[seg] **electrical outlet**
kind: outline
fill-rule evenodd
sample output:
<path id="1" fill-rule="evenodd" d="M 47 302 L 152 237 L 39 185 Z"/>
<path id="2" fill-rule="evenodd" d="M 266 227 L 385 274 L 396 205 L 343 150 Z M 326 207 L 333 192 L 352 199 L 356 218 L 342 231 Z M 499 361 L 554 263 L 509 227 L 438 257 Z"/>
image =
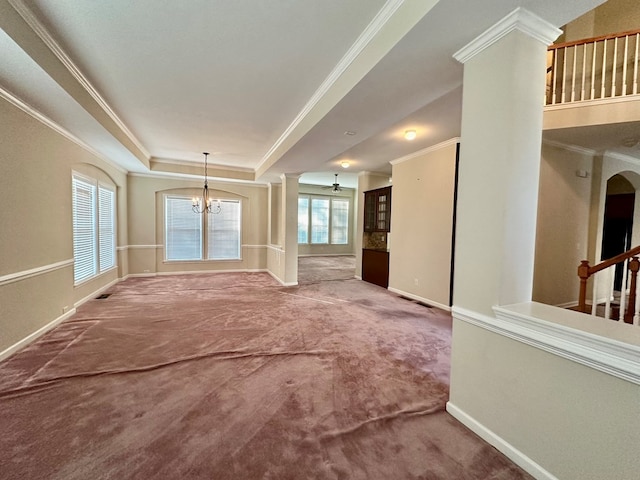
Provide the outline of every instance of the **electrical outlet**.
<path id="1" fill-rule="evenodd" d="M 64 306 L 62 309 L 62 313 L 64 314 L 68 312 L 69 310 L 69 306 Z"/>

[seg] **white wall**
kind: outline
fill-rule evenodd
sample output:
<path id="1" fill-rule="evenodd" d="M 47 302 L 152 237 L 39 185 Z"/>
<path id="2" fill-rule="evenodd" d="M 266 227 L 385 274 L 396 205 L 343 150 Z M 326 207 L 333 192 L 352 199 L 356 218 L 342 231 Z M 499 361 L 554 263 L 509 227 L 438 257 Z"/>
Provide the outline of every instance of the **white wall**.
<path id="1" fill-rule="evenodd" d="M 457 139 L 445 143 L 407 160 L 397 163 L 393 162 L 393 191 L 392 198 L 389 289 L 398 293 L 405 294 L 433 305 L 443 307 L 449 307 L 455 177 Z"/>

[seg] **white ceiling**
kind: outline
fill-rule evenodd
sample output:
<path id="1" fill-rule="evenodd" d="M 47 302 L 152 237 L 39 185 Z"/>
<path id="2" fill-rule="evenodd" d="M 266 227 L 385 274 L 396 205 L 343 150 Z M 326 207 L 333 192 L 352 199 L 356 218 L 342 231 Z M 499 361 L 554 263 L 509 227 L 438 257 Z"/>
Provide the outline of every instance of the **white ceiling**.
<path id="1" fill-rule="evenodd" d="M 353 182 L 358 171 L 390 171 L 389 161 L 460 135 L 462 68 L 451 55 L 518 6 L 523 6 L 559 27 L 598 4 L 603 0 L 576 0 L 568 3 L 555 0 L 424 0 L 417 2 L 398 0 L 273 0 L 188 0 L 112 0 L 105 2 L 78 0 L 0 0 L 0 86 L 72 133 L 104 157 L 133 172 L 148 171 L 150 158 L 174 162 L 202 162 L 202 151 L 210 151 L 210 163 L 259 171 L 260 181 L 269 181 L 281 173 L 325 172 L 340 173 L 345 182 Z M 410 127 L 420 134 L 412 143 L 402 139 L 402 132 Z M 343 158 L 351 162 L 349 173 L 338 168 Z M 64 61 L 56 60 L 46 48 L 53 48 Z"/>

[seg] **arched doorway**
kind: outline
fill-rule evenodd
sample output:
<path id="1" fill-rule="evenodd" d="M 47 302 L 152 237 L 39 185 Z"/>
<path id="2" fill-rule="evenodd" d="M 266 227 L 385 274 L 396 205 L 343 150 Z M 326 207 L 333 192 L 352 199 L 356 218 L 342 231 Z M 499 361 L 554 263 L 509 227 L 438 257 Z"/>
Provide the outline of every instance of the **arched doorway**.
<path id="1" fill-rule="evenodd" d="M 601 260 L 609 259 L 631 248 L 635 198 L 635 187 L 623 176 L 618 174 L 611 177 L 607 182 L 607 186 L 603 228 Z M 614 286 L 614 290 L 620 291 L 622 285 L 623 267 L 620 263 L 616 268 Z"/>

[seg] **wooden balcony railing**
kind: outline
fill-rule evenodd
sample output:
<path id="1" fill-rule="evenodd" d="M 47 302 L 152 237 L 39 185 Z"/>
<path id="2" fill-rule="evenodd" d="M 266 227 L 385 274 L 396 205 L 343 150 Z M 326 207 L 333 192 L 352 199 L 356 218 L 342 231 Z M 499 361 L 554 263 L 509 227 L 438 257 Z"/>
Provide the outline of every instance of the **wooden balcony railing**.
<path id="1" fill-rule="evenodd" d="M 637 278 L 640 267 L 640 261 L 638 257 L 640 253 L 640 245 L 630 250 L 591 267 L 585 259 L 578 267 L 578 275 L 580 279 L 579 301 L 578 310 L 584 313 L 590 313 L 595 316 L 603 316 L 607 319 L 613 319 L 627 323 L 639 324 L 640 312 L 640 304 L 637 300 L 638 296 L 638 285 Z M 600 274 L 600 279 L 597 275 L 593 280 L 593 291 L 590 309 L 587 303 L 587 281 L 596 274 Z M 618 299 L 615 287 L 616 268 L 622 268 L 622 276 Z"/>
<path id="2" fill-rule="evenodd" d="M 621 97 L 639 94 L 638 79 L 639 67 L 640 29 L 617 34 L 552 45 L 548 50 L 548 63 L 546 105 L 554 105 L 580 101 Z"/>

